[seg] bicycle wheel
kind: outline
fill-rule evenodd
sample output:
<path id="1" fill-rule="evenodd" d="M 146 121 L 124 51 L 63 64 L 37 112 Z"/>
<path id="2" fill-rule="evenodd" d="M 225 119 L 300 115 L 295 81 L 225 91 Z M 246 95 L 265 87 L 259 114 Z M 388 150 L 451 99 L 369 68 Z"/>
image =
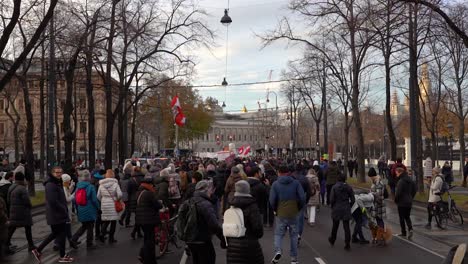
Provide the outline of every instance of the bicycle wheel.
<path id="1" fill-rule="evenodd" d="M 155 247 L 156 257 L 158 259 L 162 257 L 166 252 L 168 247 L 168 232 L 166 224 L 163 223 L 161 226 L 156 228 L 157 230 Z"/>
<path id="2" fill-rule="evenodd" d="M 451 220 L 455 223 L 462 225 L 463 225 L 464 221 L 463 217 L 459 210 L 454 206 L 452 206 L 451 211 Z"/>
<path id="3" fill-rule="evenodd" d="M 434 216 L 436 220 L 437 226 L 442 229 L 446 229 L 447 228 L 448 220 L 448 216 L 444 213 L 440 213 L 435 215 Z"/>

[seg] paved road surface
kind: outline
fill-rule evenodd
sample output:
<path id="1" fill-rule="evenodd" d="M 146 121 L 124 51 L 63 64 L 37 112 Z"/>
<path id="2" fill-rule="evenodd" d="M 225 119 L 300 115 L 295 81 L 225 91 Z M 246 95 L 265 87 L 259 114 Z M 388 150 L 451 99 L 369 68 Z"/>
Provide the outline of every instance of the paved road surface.
<path id="1" fill-rule="evenodd" d="M 327 242 L 327 238 L 331 229 L 330 210 L 325 207 L 319 213 L 317 225 L 313 228 L 306 226 L 299 252 L 300 263 L 356 263 L 369 264 L 382 263 L 394 264 L 396 262 L 403 264 L 423 263 L 428 264 L 440 264 L 449 248 L 448 244 L 443 241 L 437 241 L 422 233 L 423 229 L 417 228 L 413 242 L 395 237 L 390 245 L 384 248 L 379 248 L 368 245 L 352 245 L 352 249 L 349 253 L 344 250 L 343 233 L 341 228 L 335 246 L 331 247 Z M 115 263 L 139 263 L 136 257 L 143 240 L 131 241 L 129 234 L 131 230 L 121 227 L 117 227 L 117 237 L 118 243 L 111 246 L 98 243 L 99 248 L 88 252 L 83 245 L 77 250 L 72 250 L 71 254 L 77 258 L 76 263 L 90 264 Z M 265 235 L 261 241 L 266 262 L 268 264 L 273 254 L 272 246 L 273 234 L 272 229 L 265 229 Z M 8 258 L 5 264 L 26 264 L 35 263 L 34 259 L 25 249 Z M 50 231 L 45 224 L 44 216 L 35 217 L 34 236 L 38 241 Z M 176 249 L 174 253 L 164 256 L 158 263 L 167 264 L 178 263 L 183 251 Z M 56 263 L 57 255 L 49 245 L 44 252 L 43 264 Z M 213 238 L 217 253 L 217 263 L 225 263 L 225 251 L 219 248 L 219 240 Z M 20 246 L 24 244 L 24 232 L 20 229 L 15 234 L 13 244 Z M 285 256 L 280 263 L 289 263 L 288 252 L 289 241 L 285 239 L 283 248 Z M 390 216 L 386 223 L 392 224 L 395 234 L 400 230 L 392 222 L 394 217 Z M 453 230 L 448 232 L 456 233 L 461 231 Z M 418 225 L 418 215 L 414 219 Z M 369 231 L 365 230 L 367 237 L 369 237 Z M 389 214 L 393 215 L 390 205 Z"/>

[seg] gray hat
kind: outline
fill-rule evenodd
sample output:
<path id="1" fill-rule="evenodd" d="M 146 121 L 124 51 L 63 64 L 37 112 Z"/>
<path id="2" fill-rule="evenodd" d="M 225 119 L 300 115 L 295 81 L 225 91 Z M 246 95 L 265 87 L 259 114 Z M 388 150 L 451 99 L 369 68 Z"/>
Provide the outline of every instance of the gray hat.
<path id="1" fill-rule="evenodd" d="M 241 197 L 251 197 L 250 190 L 250 186 L 248 182 L 244 180 L 241 180 L 236 183 L 235 184 L 235 191 L 234 196 Z"/>
<path id="2" fill-rule="evenodd" d="M 196 185 L 195 190 L 201 192 L 206 193 L 208 191 L 209 185 L 207 181 L 205 180 L 203 180 L 199 182 Z"/>
<path id="3" fill-rule="evenodd" d="M 235 174 L 240 173 L 240 170 L 237 166 L 233 166 L 231 169 L 231 173 Z"/>

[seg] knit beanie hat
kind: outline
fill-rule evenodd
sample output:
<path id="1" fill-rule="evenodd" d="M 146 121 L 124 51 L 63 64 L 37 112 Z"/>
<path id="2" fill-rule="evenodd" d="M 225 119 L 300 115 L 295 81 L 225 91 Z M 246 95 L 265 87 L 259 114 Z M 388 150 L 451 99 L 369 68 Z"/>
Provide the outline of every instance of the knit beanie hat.
<path id="1" fill-rule="evenodd" d="M 319 166 L 319 163 L 316 159 L 313 163 L 313 166 Z"/>
<path id="2" fill-rule="evenodd" d="M 240 173 L 240 169 L 236 166 L 233 166 L 231 169 L 231 173 L 234 174 Z"/>
<path id="3" fill-rule="evenodd" d="M 205 180 L 203 180 L 199 182 L 196 185 L 195 190 L 203 193 L 207 193 L 208 191 L 209 185 L 207 181 Z"/>
<path id="4" fill-rule="evenodd" d="M 71 176 L 67 174 L 62 174 L 61 179 L 62 177 L 62 182 L 70 182 L 71 180 Z"/>
<path id="5" fill-rule="evenodd" d="M 236 183 L 235 184 L 235 191 L 234 196 L 241 197 L 251 197 L 250 192 L 250 186 L 248 182 L 244 180 L 241 180 Z"/>
<path id="6" fill-rule="evenodd" d="M 371 167 L 368 172 L 368 176 L 370 177 L 374 177 L 378 175 L 377 174 L 374 168 L 372 167 Z"/>

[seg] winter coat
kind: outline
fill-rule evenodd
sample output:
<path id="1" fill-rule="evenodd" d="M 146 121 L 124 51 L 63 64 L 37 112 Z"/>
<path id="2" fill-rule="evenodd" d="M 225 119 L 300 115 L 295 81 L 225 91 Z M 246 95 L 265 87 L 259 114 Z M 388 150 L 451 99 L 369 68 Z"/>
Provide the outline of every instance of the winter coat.
<path id="1" fill-rule="evenodd" d="M 137 197 L 136 220 L 136 225 L 157 225 L 160 223 L 159 210 L 163 207 L 158 200 L 157 193 L 147 190 L 142 186 L 140 186 L 138 192 Z"/>
<path id="2" fill-rule="evenodd" d="M 271 206 L 277 214 L 278 217 L 287 218 L 295 218 L 300 210 L 304 207 L 306 201 L 305 194 L 299 182 L 291 176 L 280 176 L 276 182 L 272 185 L 270 193 L 269 201 Z"/>
<path id="3" fill-rule="evenodd" d="M 354 192 L 352 188 L 347 184 L 343 182 L 337 182 L 332 188 L 330 197 L 330 201 L 332 209 L 332 220 L 342 220 L 346 221 L 351 219 L 351 208 L 355 201 Z"/>
<path id="4" fill-rule="evenodd" d="M 236 183 L 241 180 L 242 180 L 242 176 L 239 174 L 233 174 L 227 179 L 226 184 L 224 190 L 225 196 L 225 200 L 227 196 L 227 198 L 228 204 L 233 199 L 235 190 L 235 183 Z"/>
<path id="5" fill-rule="evenodd" d="M 296 171 L 293 175 L 293 177 L 297 180 L 298 180 L 301 185 L 306 196 L 306 201 L 308 201 L 310 197 L 311 192 L 309 182 L 305 175 L 300 172 Z"/>
<path id="6" fill-rule="evenodd" d="M 403 173 L 398 181 L 396 188 L 395 199 L 395 203 L 400 207 L 412 207 L 412 202 L 417 190 L 416 191 L 416 186 L 414 182 L 413 182 L 406 172 L 403 172 Z"/>
<path id="7" fill-rule="evenodd" d="M 164 205 L 167 206 L 170 204 L 169 197 L 169 182 L 167 178 L 159 176 L 156 180 L 155 186 L 156 188 L 156 193 L 158 197 L 159 200 L 162 200 Z"/>
<path id="8" fill-rule="evenodd" d="M 86 200 L 87 202 L 85 206 L 77 205 L 75 199 L 74 202 L 77 210 L 78 221 L 82 223 L 85 222 L 96 221 L 97 217 L 97 213 L 100 207 L 99 201 L 98 201 L 95 187 L 90 182 L 82 181 L 77 184 L 77 191 L 81 189 L 85 189 L 86 193 Z"/>
<path id="9" fill-rule="evenodd" d="M 440 193 L 444 181 L 441 174 L 432 179 L 429 191 L 429 197 L 428 202 L 431 203 L 435 203 L 440 201 L 441 199 L 441 197 L 435 193 Z"/>
<path id="10" fill-rule="evenodd" d="M 11 185 L 8 192 L 8 196 L 7 201 L 10 206 L 10 225 L 17 227 L 31 226 L 33 224 L 31 210 L 32 207 L 28 192 L 25 185 L 16 183 Z"/>
<path id="11" fill-rule="evenodd" d="M 219 239 L 224 239 L 223 234 L 222 228 L 218 221 L 218 219 L 214 207 L 214 205 L 209 197 L 204 193 L 195 190 L 194 197 L 190 200 L 196 203 L 198 222 L 198 235 L 194 239 L 193 243 L 207 242 L 211 240 L 212 235 L 215 234 Z"/>
<path id="12" fill-rule="evenodd" d="M 468 162 L 466 162 L 463 168 L 463 173 L 464 177 L 468 176 Z"/>
<path id="13" fill-rule="evenodd" d="M 376 181 L 372 184 L 370 192 L 374 197 L 374 202 L 372 212 L 372 216 L 374 217 L 378 217 L 382 220 L 386 213 L 384 194 L 384 192 L 386 187 L 384 183 L 380 180 L 382 179 L 378 175 Z"/>
<path id="14" fill-rule="evenodd" d="M 231 264 L 251 264 L 264 263 L 264 258 L 261 246 L 258 240 L 263 237 L 263 223 L 255 198 L 251 197 L 239 197 L 235 196 L 232 200 L 231 205 L 238 208 L 242 209 L 246 231 L 245 237 L 239 238 L 227 238 L 227 242 L 228 246 L 226 255 L 227 259 L 226 263 Z"/>
<path id="15" fill-rule="evenodd" d="M 430 157 L 428 157 L 424 162 L 423 176 L 426 178 L 429 177 L 429 178 L 432 177 L 432 161 Z"/>
<path id="16" fill-rule="evenodd" d="M 216 174 L 213 178 L 213 182 L 216 189 L 215 191 L 215 195 L 219 198 L 221 198 L 224 194 L 224 188 L 226 184 L 227 178 L 227 174 L 225 170 L 219 169 L 216 173 Z"/>
<path id="17" fill-rule="evenodd" d="M 129 202 L 128 187 L 130 181 L 130 175 L 126 174 L 127 175 L 124 175 L 123 179 L 120 180 L 120 187 L 122 191 L 122 201 L 126 203 Z"/>
<path id="18" fill-rule="evenodd" d="M 45 184 L 46 209 L 47 224 L 50 225 L 64 224 L 65 223 L 70 222 L 68 211 L 67 203 L 65 195 L 62 184 L 62 180 L 50 175 Z"/>
<path id="19" fill-rule="evenodd" d="M 268 201 L 268 189 L 266 185 L 260 181 L 260 179 L 253 177 L 249 177 L 247 180 L 250 186 L 250 193 L 256 201 L 256 202 L 261 214 L 266 214 L 266 208 Z"/>
<path id="20" fill-rule="evenodd" d="M 0 197 L 0 243 L 2 243 L 2 245 L 7 241 L 8 233 L 8 228 L 7 224 L 8 220 L 7 209 L 6 203 L 2 197 Z"/>
<path id="21" fill-rule="evenodd" d="M 12 184 L 11 182 L 2 178 L 0 181 L 0 197 L 7 203 L 7 197 L 8 191 L 10 187 Z M 9 204 L 7 204 L 7 210 L 8 216 L 9 214 Z"/>
<path id="22" fill-rule="evenodd" d="M 272 184 L 278 179 L 278 175 L 277 174 L 273 169 L 266 169 L 265 172 L 265 178 L 267 178 L 270 182 L 270 184 Z"/>
<path id="23" fill-rule="evenodd" d="M 442 168 L 441 172 L 444 176 L 445 177 L 445 181 L 450 184 L 453 182 L 453 176 L 452 167 L 450 166 L 445 166 L 445 164 Z"/>
<path id="24" fill-rule="evenodd" d="M 101 217 L 102 221 L 110 221 L 119 220 L 120 218 L 115 208 L 115 201 L 119 201 L 122 197 L 122 193 L 119 184 L 118 186 L 118 181 L 114 178 L 105 178 L 99 182 L 100 186 L 98 190 L 97 197 L 99 201 L 100 199 L 101 205 L 101 210 L 102 212 Z"/>
<path id="25" fill-rule="evenodd" d="M 71 188 L 70 188 L 63 186 L 63 188 L 67 204 L 68 214 L 68 216 L 71 222 L 72 219 L 72 212 L 73 198 L 74 198 L 71 193 Z M 72 187 L 74 187 L 73 185 Z"/>
<path id="26" fill-rule="evenodd" d="M 326 185 L 335 185 L 338 181 L 338 177 L 340 174 L 340 172 L 337 166 L 331 165 L 330 166 L 327 171 L 325 176 L 326 178 Z"/>
<path id="27" fill-rule="evenodd" d="M 309 206 L 315 206 L 319 205 L 320 201 L 319 202 L 320 186 L 321 188 L 319 180 L 317 176 L 313 174 L 309 174 L 308 176 L 307 174 L 308 185 L 309 183 L 309 189 L 311 190 L 311 194 L 307 204 Z M 312 195 L 313 191 L 314 188 L 315 189 L 315 193 L 316 194 Z"/>
<path id="28" fill-rule="evenodd" d="M 129 206 L 128 210 L 132 212 L 134 212 L 136 211 L 136 207 L 137 193 L 139 186 L 140 183 L 138 181 L 136 177 L 131 177 L 129 180 L 127 187 L 128 205 Z"/>

